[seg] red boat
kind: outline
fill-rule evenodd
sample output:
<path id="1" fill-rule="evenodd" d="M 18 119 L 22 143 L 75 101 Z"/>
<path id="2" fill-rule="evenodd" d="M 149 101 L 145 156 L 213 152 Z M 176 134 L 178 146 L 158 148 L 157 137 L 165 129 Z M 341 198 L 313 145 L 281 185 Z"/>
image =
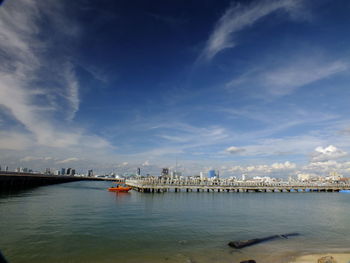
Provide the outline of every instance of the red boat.
<path id="1" fill-rule="evenodd" d="M 133 188 L 129 187 L 119 185 L 116 185 L 118 186 L 108 188 L 109 191 L 116 192 L 127 192 Z"/>

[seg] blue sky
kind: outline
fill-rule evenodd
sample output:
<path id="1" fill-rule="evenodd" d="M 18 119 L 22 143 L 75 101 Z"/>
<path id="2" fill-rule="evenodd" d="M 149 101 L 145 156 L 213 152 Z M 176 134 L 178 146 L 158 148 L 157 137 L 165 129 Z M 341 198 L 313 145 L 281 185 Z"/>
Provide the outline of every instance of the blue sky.
<path id="1" fill-rule="evenodd" d="M 132 172 L 140 165 L 144 171 L 157 173 L 161 167 L 174 167 L 177 158 L 181 170 L 188 174 L 215 168 L 225 175 L 295 175 L 299 173 L 327 174 L 333 170 L 346 175 L 350 173 L 348 154 L 350 147 L 349 101 L 350 97 L 349 80 L 350 37 L 348 33 L 350 4 L 346 1 L 307 1 L 297 0 L 263 1 L 103 1 L 58 1 L 6 0 L 0 8 L 0 165 L 40 168 L 74 167 L 81 170 L 94 168 L 98 171 Z"/>

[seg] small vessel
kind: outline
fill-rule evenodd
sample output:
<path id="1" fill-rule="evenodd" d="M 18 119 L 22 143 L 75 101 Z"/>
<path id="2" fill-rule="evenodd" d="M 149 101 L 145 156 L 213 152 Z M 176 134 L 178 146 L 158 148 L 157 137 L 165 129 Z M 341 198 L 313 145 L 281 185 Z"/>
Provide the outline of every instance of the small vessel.
<path id="1" fill-rule="evenodd" d="M 133 188 L 125 186 L 124 186 L 117 184 L 116 186 L 108 188 L 109 191 L 114 192 L 127 192 Z"/>

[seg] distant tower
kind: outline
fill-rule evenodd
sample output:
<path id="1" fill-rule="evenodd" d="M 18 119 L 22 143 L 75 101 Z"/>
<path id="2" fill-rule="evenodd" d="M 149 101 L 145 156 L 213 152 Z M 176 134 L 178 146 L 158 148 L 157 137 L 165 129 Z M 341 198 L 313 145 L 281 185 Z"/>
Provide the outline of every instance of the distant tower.
<path id="1" fill-rule="evenodd" d="M 71 175 L 72 169 L 73 168 L 67 168 L 66 174 L 69 175 Z"/>
<path id="2" fill-rule="evenodd" d="M 7 173 L 9 169 L 8 166 L 5 166 L 5 170 Z"/>
<path id="3" fill-rule="evenodd" d="M 214 178 L 216 176 L 215 171 L 216 170 L 209 170 L 208 173 L 208 178 Z"/>
<path id="4" fill-rule="evenodd" d="M 76 173 L 75 169 L 72 169 L 71 171 L 71 175 L 74 176 Z"/>
<path id="5" fill-rule="evenodd" d="M 161 175 L 164 176 L 168 176 L 169 174 L 169 168 L 163 168 L 162 171 Z"/>
<path id="6" fill-rule="evenodd" d="M 204 173 L 202 172 L 200 172 L 200 179 L 202 180 L 206 179 L 206 177 Z"/>
<path id="7" fill-rule="evenodd" d="M 88 176 L 91 177 L 93 176 L 93 170 L 91 169 L 92 170 L 88 170 Z"/>
<path id="8" fill-rule="evenodd" d="M 65 175 L 66 173 L 66 169 L 65 168 L 61 168 L 61 175 Z"/>
<path id="9" fill-rule="evenodd" d="M 137 168 L 137 175 L 140 176 L 141 174 L 141 169 L 139 168 Z"/>

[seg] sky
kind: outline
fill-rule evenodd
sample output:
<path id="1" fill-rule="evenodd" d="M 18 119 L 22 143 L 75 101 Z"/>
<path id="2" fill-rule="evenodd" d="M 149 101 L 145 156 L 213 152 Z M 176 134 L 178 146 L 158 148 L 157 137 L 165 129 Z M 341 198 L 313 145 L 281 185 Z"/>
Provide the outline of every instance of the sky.
<path id="1" fill-rule="evenodd" d="M 99 1 L 81 0 L 73 1 L 5 0 L 0 7 L 0 166 L 25 167 L 36 169 L 72 167 L 83 173 L 92 168 L 98 172 L 135 172 L 138 166 L 143 173 L 159 174 L 162 167 L 176 168 L 188 176 L 211 169 L 218 169 L 223 176 L 257 175 L 262 176 L 294 176 L 301 173 L 327 175 L 333 170 L 350 177 L 350 92 L 349 83 L 350 33 L 350 2 L 338 0 L 217 1 L 213 0 L 173 1 Z"/>

